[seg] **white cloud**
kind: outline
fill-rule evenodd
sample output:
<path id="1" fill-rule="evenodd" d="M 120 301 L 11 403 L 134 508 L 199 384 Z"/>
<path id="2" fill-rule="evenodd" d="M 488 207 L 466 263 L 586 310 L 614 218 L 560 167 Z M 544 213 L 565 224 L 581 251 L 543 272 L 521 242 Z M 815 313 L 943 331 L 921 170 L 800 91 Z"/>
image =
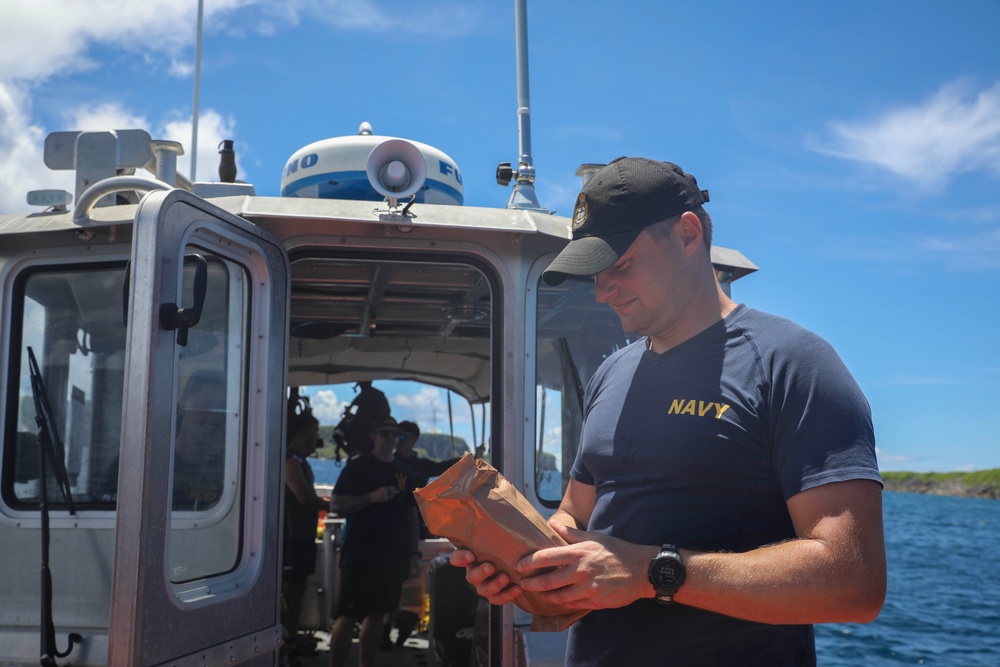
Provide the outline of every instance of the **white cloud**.
<path id="1" fill-rule="evenodd" d="M 438 388 L 423 386 L 418 393 L 409 394 L 403 393 L 397 394 L 390 399 L 390 404 L 399 409 L 412 412 L 422 412 L 428 414 L 437 411 L 443 411 L 446 415 L 447 409 L 442 390 Z"/>
<path id="2" fill-rule="evenodd" d="M 194 63 L 187 60 L 176 59 L 172 59 L 168 68 L 170 75 L 180 79 L 183 79 L 194 76 Z"/>
<path id="3" fill-rule="evenodd" d="M 423 432 L 449 432 L 449 417 L 446 390 L 436 387 L 422 386 L 418 392 L 410 393 L 397 393 L 389 398 L 393 416 L 400 421 L 408 420 L 416 422 Z M 468 404 L 464 399 L 453 396 L 451 421 L 457 431 L 469 429 L 472 417 Z"/>
<path id="4" fill-rule="evenodd" d="M 85 3 L 42 0 L 28 3 L 3 3 L 0 12 L 0 80 L 0 183 L 0 213 L 24 212 L 26 192 L 33 189 L 50 188 L 74 191 L 74 177 L 70 171 L 50 171 L 43 163 L 43 141 L 49 130 L 32 120 L 32 93 L 35 87 L 53 75 L 63 75 L 96 67 L 89 50 L 101 43 L 113 44 L 116 49 L 146 58 L 157 56 L 179 61 L 178 54 L 192 45 L 195 37 L 196 3 L 167 0 L 150 0 L 140 3 L 129 0 L 95 0 Z M 118 104 L 94 106 L 84 105 L 66 111 L 64 129 L 83 130 L 122 128 L 148 129 L 154 137 L 177 140 L 190 147 L 191 121 L 164 122 L 160 128 Z M 218 163 L 216 147 L 222 138 L 233 138 L 234 122 L 209 109 L 202 114 L 199 129 L 199 172 L 214 173 Z M 224 15 L 258 0 L 214 0 L 205 7 L 205 31 Z M 189 172 L 190 155 L 178 160 L 178 171 Z M 175 63 L 169 70 L 177 76 L 185 76 L 185 69 Z"/>
<path id="5" fill-rule="evenodd" d="M 41 127 L 31 124 L 18 99 L 21 94 L 17 87 L 0 83 L 0 156 L 0 181 L 6 185 L 0 189 L 0 212 L 13 213 L 25 210 L 25 197 L 28 190 L 46 188 L 74 191 L 74 178 L 71 171 L 53 171 L 44 166 L 42 152 L 45 133 Z M 67 110 L 63 115 L 63 125 L 76 131 L 95 131 L 113 129 L 145 129 L 156 139 L 176 141 L 188 148 L 191 144 L 191 123 L 189 118 L 177 119 L 158 124 L 115 103 L 83 105 Z M 198 180 L 218 180 L 218 147 L 222 139 L 236 139 L 235 122 L 231 117 L 224 117 L 214 110 L 207 110 L 200 115 L 198 143 Z M 177 160 L 178 173 L 190 175 L 191 157 L 189 150 Z M 243 178 L 238 151 L 237 156 L 238 180 Z M 140 175 L 153 175 L 141 170 Z"/>
<path id="6" fill-rule="evenodd" d="M 0 213 L 13 213 L 25 211 L 26 205 L 25 195 L 29 190 L 45 188 L 62 189 L 72 189 L 73 177 L 66 174 L 61 178 L 44 166 L 41 157 L 41 148 L 45 134 L 44 129 L 31 121 L 28 110 L 30 106 L 21 87 L 0 81 L 0 182 L 3 186 L 0 190 Z"/>
<path id="7" fill-rule="evenodd" d="M 117 103 L 107 103 L 98 105 L 84 105 L 68 110 L 63 114 L 65 126 L 80 131 L 98 131 L 110 129 L 144 129 L 149 127 L 149 121 L 144 117 L 135 115 Z"/>
<path id="8" fill-rule="evenodd" d="M 86 2 L 68 2 L 61 0 L 37 0 L 33 2 L 5 2 L 0 10 L 0 43 L 5 45 L 0 51 L 0 80 L 38 81 L 59 73 L 66 73 L 92 68 L 95 64 L 87 51 L 96 44 L 107 43 L 122 51 L 140 54 L 172 54 L 193 44 L 196 31 L 196 3 L 171 0 L 90 0 Z M 205 32 L 225 15 L 256 0 L 214 0 L 205 3 Z"/>
<path id="9" fill-rule="evenodd" d="M 944 260 L 949 268 L 959 271 L 988 271 L 1000 269 L 1000 227 L 965 235 L 959 238 L 953 235 L 945 237 L 926 237 L 918 240 L 917 249 L 935 259 Z"/>
<path id="10" fill-rule="evenodd" d="M 819 152 L 876 166 L 930 191 L 937 191 L 946 187 L 950 180 L 963 173 L 984 170 L 1000 175 L 1000 84 L 977 92 L 967 83 L 955 82 L 943 87 L 929 99 L 919 105 L 895 109 L 875 118 L 853 122 L 835 121 L 829 125 L 834 136 L 824 145 L 814 146 Z"/>
<path id="11" fill-rule="evenodd" d="M 342 416 L 344 408 L 351 402 L 339 399 L 333 390 L 325 389 L 318 391 L 310 396 L 310 404 L 314 414 L 319 420 L 321 424 L 334 426 L 339 423 Z"/>
<path id="12" fill-rule="evenodd" d="M 103 46 L 118 54 L 140 58 L 172 76 L 183 78 L 193 76 L 192 53 L 196 36 L 197 3 L 172 0 L 91 0 L 85 3 L 56 0 L 36 0 L 32 2 L 5 2 L 0 5 L 0 138 L 0 213 L 24 212 L 26 191 L 44 188 L 73 190 L 74 178 L 70 172 L 52 172 L 45 167 L 42 159 L 44 136 L 54 129 L 90 129 L 139 128 L 149 130 L 153 138 L 180 141 L 189 153 L 178 160 L 178 172 L 190 175 L 191 120 L 169 110 L 163 118 L 144 118 L 120 105 L 79 106 L 66 113 L 66 126 L 48 129 L 32 118 L 32 93 L 49 78 L 90 70 L 99 66 L 95 48 Z M 257 0 L 213 0 L 204 4 L 204 35 L 215 32 L 271 34 L 305 20 L 321 20 L 342 31 L 393 32 L 413 38 L 447 38 L 469 33 L 478 24 L 482 9 L 468 9 L 462 3 L 449 1 L 418 5 L 368 0 L 285 0 L 277 3 Z M 197 167 L 199 180 L 215 180 L 218 166 L 217 148 L 222 139 L 235 139 L 235 120 L 208 109 L 200 113 Z M 240 166 L 240 155 L 246 155 L 248 146 L 237 140 L 237 164 L 240 180 L 250 180 Z"/>
<path id="13" fill-rule="evenodd" d="M 231 117 L 224 117 L 212 109 L 199 114 L 197 168 L 197 181 L 213 181 L 218 180 L 219 155 L 218 148 L 223 139 L 236 139 L 235 120 Z M 190 118 L 168 121 L 157 138 L 180 142 L 184 147 L 190 147 L 192 138 L 192 130 Z M 191 155 L 189 151 L 178 158 L 177 167 L 178 171 L 186 175 L 191 174 Z M 237 180 L 245 180 L 245 174 L 241 168 L 240 154 L 247 147 L 238 141 L 235 146 L 237 154 Z"/>
<path id="14" fill-rule="evenodd" d="M 950 230 L 947 234 L 941 235 L 898 233 L 881 238 L 874 238 L 864 245 L 852 241 L 837 245 L 829 245 L 820 250 L 823 255 L 842 259 L 846 258 L 879 264 L 885 267 L 917 267 L 925 265 L 935 265 L 956 272 L 970 272 L 993 271 L 1000 269 L 1000 227 L 985 228 L 985 225 L 974 225 L 963 231 Z"/>

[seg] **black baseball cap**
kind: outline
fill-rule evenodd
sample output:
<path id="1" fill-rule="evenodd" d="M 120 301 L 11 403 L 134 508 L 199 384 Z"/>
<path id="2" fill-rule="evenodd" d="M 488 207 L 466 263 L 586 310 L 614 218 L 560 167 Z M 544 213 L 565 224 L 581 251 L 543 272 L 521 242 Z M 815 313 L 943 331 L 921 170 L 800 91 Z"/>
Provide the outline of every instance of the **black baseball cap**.
<path id="1" fill-rule="evenodd" d="M 420 430 L 417 424 L 411 421 L 403 421 L 398 423 L 398 430 L 402 433 L 406 433 L 406 434 L 419 437 L 420 433 Z"/>
<path id="2" fill-rule="evenodd" d="M 381 419 L 377 419 L 372 422 L 372 432 L 374 432 L 387 427 L 398 429 L 398 425 L 396 419 L 390 416 L 387 416 Z"/>
<path id="3" fill-rule="evenodd" d="M 549 285 L 558 285 L 568 277 L 592 276 L 612 266 L 633 243 L 645 227 L 691 210 L 709 201 L 708 191 L 699 189 L 696 178 L 672 163 L 637 157 L 620 157 L 596 172 L 584 186 L 577 199 L 572 217 L 573 239 L 543 272 L 543 278 Z"/>

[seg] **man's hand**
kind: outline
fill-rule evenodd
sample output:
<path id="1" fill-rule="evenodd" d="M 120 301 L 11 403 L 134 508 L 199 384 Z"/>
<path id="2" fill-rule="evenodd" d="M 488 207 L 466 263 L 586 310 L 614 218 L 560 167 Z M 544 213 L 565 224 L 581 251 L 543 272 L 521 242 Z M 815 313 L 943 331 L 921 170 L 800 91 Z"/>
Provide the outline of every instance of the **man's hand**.
<path id="1" fill-rule="evenodd" d="M 391 486 L 384 486 L 374 490 L 369 493 L 369 499 L 372 504 L 386 502 L 394 498 L 399 493 L 398 488 Z"/>
<path id="2" fill-rule="evenodd" d="M 514 601 L 524 591 L 538 591 L 544 600 L 572 609 L 593 609 L 622 607 L 641 597 L 652 597 L 653 590 L 646 576 L 649 562 L 659 551 L 658 547 L 635 545 L 616 538 L 571 528 L 553 520 L 549 524 L 568 542 L 568 546 L 545 548 L 525 557 L 517 563 L 517 571 L 525 574 L 519 585 L 513 584 L 510 576 L 497 570 L 493 563 L 476 561 L 475 553 L 460 548 L 451 554 L 451 564 L 467 568 L 467 581 L 492 604 L 499 605 Z M 547 569 L 544 573 L 532 575 L 538 569 Z"/>
<path id="3" fill-rule="evenodd" d="M 541 574 L 525 577 L 520 584 L 523 590 L 540 592 L 543 599 L 571 609 L 600 609 L 623 607 L 642 597 L 652 597 L 653 590 L 646 576 L 649 562 L 659 551 L 658 547 L 632 544 L 617 538 L 568 527 L 557 521 L 550 521 L 550 526 L 570 545 L 542 549 L 520 560 L 517 565 L 518 571 L 526 574 L 540 569 L 557 568 Z"/>
<path id="4" fill-rule="evenodd" d="M 510 577 L 505 573 L 499 572 L 493 564 L 488 562 L 482 563 L 477 562 L 475 554 L 471 550 L 457 549 L 450 556 L 450 563 L 457 567 L 465 567 L 467 572 L 466 579 L 476 590 L 478 595 L 487 599 L 491 604 L 502 605 L 515 600 L 522 592 L 520 587 L 512 583 Z"/>

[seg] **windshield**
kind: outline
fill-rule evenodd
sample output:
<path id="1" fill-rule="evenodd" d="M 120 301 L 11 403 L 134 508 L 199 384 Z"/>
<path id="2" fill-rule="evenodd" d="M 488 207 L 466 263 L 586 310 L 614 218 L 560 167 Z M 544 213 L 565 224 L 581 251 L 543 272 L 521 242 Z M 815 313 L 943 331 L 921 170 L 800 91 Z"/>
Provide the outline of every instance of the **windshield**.
<path id="1" fill-rule="evenodd" d="M 126 336 L 122 299 L 125 263 L 74 266 L 60 265 L 27 269 L 14 284 L 13 336 L 11 354 L 14 364 L 6 416 L 6 440 L 15 444 L 4 453 L 3 498 L 8 506 L 19 509 L 37 508 L 41 499 L 37 414 L 29 370 L 29 348 L 36 360 L 50 409 L 48 429 L 54 436 L 55 455 L 64 462 L 73 502 L 84 508 L 113 510 L 117 500 Z M 204 511 L 217 504 L 227 488 L 236 485 L 235 471 L 224 474 L 223 458 L 236 458 L 238 429 L 226 420 L 227 402 L 239 405 L 239 396 L 229 397 L 228 386 L 239 387 L 239 376 L 227 365 L 239 358 L 241 322 L 244 317 L 243 274 L 217 258 L 209 264 L 209 306 L 199 326 L 190 332 L 190 343 L 179 351 L 180 379 L 184 387 L 178 408 L 173 509 L 181 511 Z M 48 504 L 52 508 L 66 508 L 54 474 L 46 476 Z M 181 470 L 183 462 L 197 458 L 197 485 Z M 185 285 L 190 291 L 191 271 L 185 270 Z"/>
<path id="2" fill-rule="evenodd" d="M 37 506 L 40 498 L 38 428 L 29 372 L 29 346 L 37 360 L 51 410 L 50 431 L 58 436 L 63 448 L 55 454 L 63 459 L 74 501 L 84 505 L 114 504 L 120 427 L 125 350 L 125 332 L 121 302 L 124 264 L 89 267 L 60 267 L 56 270 L 35 270 L 26 273 L 16 284 L 14 324 L 19 324 L 20 341 L 15 341 L 12 358 L 20 361 L 17 376 L 10 379 L 18 388 L 11 392 L 6 429 L 16 447 L 7 453 L 9 466 L 5 466 L 4 497 L 8 505 L 16 507 Z M 49 502 L 57 506 L 64 502 L 52 474 L 48 475 Z"/>

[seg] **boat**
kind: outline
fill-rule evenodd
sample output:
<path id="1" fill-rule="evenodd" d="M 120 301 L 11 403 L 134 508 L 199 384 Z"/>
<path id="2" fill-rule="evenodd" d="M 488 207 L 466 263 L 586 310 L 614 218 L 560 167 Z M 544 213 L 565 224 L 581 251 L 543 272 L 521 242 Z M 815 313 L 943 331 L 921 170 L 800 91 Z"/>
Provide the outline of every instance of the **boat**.
<path id="1" fill-rule="evenodd" d="M 449 392 L 477 419 L 483 454 L 546 516 L 555 510 L 574 455 L 581 423 L 581 386 L 606 356 L 632 340 L 611 311 L 595 303 L 592 281 L 568 281 L 554 288 L 540 280 L 542 271 L 572 236 L 570 221 L 538 206 L 527 127 L 526 74 L 519 73 L 519 161 L 498 166 L 498 178 L 515 184 L 505 209 L 464 205 L 460 170 L 446 152 L 415 140 L 380 134 L 363 121 L 358 132 L 297 148 L 275 171 L 283 174 L 282 197 L 258 197 L 252 184 L 237 181 L 232 142 L 222 145 L 218 180 L 191 183 L 176 171 L 176 159 L 183 147 L 134 129 L 53 132 L 45 141 L 45 164 L 75 171 L 76 191 L 40 190 L 27 195 L 33 210 L 0 217 L 0 375 L 4 380 L 0 413 L 0 536 L 7 575 L 0 582 L 0 665 L 281 665 L 281 544 L 286 407 L 289 389 L 402 379 Z M 529 631 L 530 616 L 513 605 L 493 608 L 471 596 L 461 571 L 447 564 L 448 542 L 433 537 L 421 542 L 424 572 L 409 603 L 425 618 L 412 639 L 431 665 L 560 665 L 565 635 Z M 330 517 L 320 537 L 322 560 L 311 586 L 306 627 L 320 634 L 328 628 L 336 591 L 337 517 Z M 723 289 L 758 268 L 737 250 L 713 247 L 713 262 Z"/>

